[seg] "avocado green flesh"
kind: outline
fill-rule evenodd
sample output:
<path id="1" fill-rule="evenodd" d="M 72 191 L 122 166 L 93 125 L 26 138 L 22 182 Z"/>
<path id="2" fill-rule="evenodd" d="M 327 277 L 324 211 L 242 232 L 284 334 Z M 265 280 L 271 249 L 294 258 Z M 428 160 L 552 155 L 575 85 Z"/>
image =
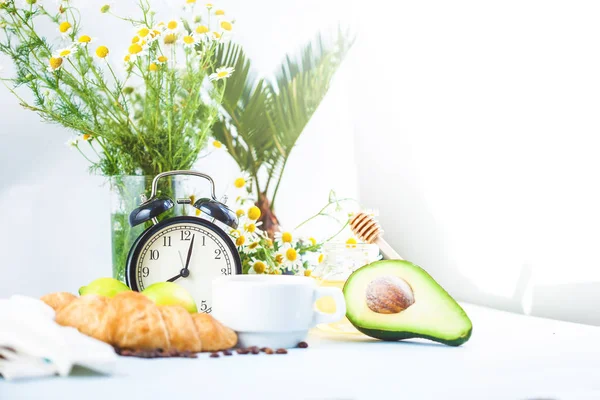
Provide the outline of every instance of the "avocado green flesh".
<path id="1" fill-rule="evenodd" d="M 462 344 L 470 338 L 472 330 L 472 324 L 466 313 L 446 291 L 423 269 L 407 261 L 401 260 L 387 260 L 373 263 L 363 267 L 354 272 L 348 279 L 343 289 L 347 308 L 347 317 L 358 330 L 369 336 L 384 340 L 400 340 L 414 338 L 423 338 L 454 346 Z M 382 314 L 372 311 L 367 305 L 365 296 L 367 287 L 375 278 L 392 275 L 407 281 L 413 291 L 415 302 L 405 310 L 395 314 Z"/>

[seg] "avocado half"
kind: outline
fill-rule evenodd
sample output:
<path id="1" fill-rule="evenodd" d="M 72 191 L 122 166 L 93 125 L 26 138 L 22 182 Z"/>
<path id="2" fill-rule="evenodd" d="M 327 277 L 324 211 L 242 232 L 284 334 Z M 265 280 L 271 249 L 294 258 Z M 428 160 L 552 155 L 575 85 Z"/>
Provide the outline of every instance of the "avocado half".
<path id="1" fill-rule="evenodd" d="M 368 336 L 387 341 L 394 341 L 413 338 L 422 338 L 452 346 L 458 346 L 469 340 L 472 332 L 471 320 L 457 302 L 421 267 L 404 260 L 386 260 L 372 263 L 358 269 L 348 278 L 343 289 L 347 310 L 347 318 L 357 329 Z"/>

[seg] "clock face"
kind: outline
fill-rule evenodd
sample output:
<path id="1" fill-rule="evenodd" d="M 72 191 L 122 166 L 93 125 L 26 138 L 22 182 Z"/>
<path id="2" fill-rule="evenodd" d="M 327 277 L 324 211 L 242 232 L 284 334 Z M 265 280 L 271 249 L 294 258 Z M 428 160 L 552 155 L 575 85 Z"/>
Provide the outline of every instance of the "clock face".
<path id="1" fill-rule="evenodd" d="M 199 312 L 211 313 L 212 308 L 211 295 L 213 278 L 225 275 L 239 274 L 241 268 L 238 254 L 234 244 L 224 232 L 213 224 L 207 221 L 192 217 L 176 217 L 160 223 L 151 228 L 143 234 L 133 248 L 128 263 L 128 284 L 135 290 L 142 291 L 153 283 L 169 281 L 174 282 L 189 291 L 196 301 Z"/>

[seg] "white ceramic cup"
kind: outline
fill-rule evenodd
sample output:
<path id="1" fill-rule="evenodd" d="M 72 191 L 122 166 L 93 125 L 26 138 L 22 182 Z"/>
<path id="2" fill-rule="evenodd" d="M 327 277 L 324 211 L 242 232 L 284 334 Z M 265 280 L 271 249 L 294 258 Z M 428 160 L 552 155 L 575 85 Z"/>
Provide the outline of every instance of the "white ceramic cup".
<path id="1" fill-rule="evenodd" d="M 321 323 L 331 323 L 339 320 L 347 313 L 343 292 L 338 288 L 316 286 L 315 279 L 299 276 L 273 275 L 232 275 L 215 278 L 212 287 L 212 315 L 218 320 L 238 333 L 238 344 L 241 348 L 255 346 L 276 348 L 290 348 L 295 346 L 306 338 L 309 329 Z M 335 313 L 329 314 L 317 311 L 315 304 L 316 300 L 330 295 L 335 301 L 336 307 Z"/>

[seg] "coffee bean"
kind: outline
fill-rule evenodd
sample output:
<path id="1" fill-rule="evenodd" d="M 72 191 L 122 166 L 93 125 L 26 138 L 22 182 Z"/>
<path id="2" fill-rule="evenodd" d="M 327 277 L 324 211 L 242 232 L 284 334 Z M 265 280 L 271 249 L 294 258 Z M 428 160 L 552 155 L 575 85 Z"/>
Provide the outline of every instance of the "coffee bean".
<path id="1" fill-rule="evenodd" d="M 241 349 L 237 349 L 237 353 L 241 355 L 245 355 L 249 353 L 249 350 L 244 348 L 239 348 Z"/>
<path id="2" fill-rule="evenodd" d="M 260 352 L 261 351 L 257 348 L 252 348 L 251 351 L 252 354 L 255 355 L 259 354 Z"/>
<path id="3" fill-rule="evenodd" d="M 254 354 L 255 349 L 256 350 L 260 351 L 259 347 L 257 346 L 252 346 L 247 349 Z"/>
<path id="4" fill-rule="evenodd" d="M 217 358 L 221 356 L 217 353 L 215 352 L 214 352 L 212 354 L 211 352 L 210 358 Z"/>
<path id="5" fill-rule="evenodd" d="M 288 353 L 286 349 L 281 348 L 276 350 L 276 354 L 286 354 Z"/>
<path id="6" fill-rule="evenodd" d="M 273 349 L 269 348 L 265 348 L 264 352 L 267 354 L 272 355 L 274 353 Z"/>
<path id="7" fill-rule="evenodd" d="M 224 356 L 232 356 L 232 352 L 228 350 L 224 350 L 223 353 Z"/>
<path id="8" fill-rule="evenodd" d="M 308 343 L 304 342 L 300 342 L 297 347 L 300 348 L 305 349 L 303 348 L 308 348 Z"/>

